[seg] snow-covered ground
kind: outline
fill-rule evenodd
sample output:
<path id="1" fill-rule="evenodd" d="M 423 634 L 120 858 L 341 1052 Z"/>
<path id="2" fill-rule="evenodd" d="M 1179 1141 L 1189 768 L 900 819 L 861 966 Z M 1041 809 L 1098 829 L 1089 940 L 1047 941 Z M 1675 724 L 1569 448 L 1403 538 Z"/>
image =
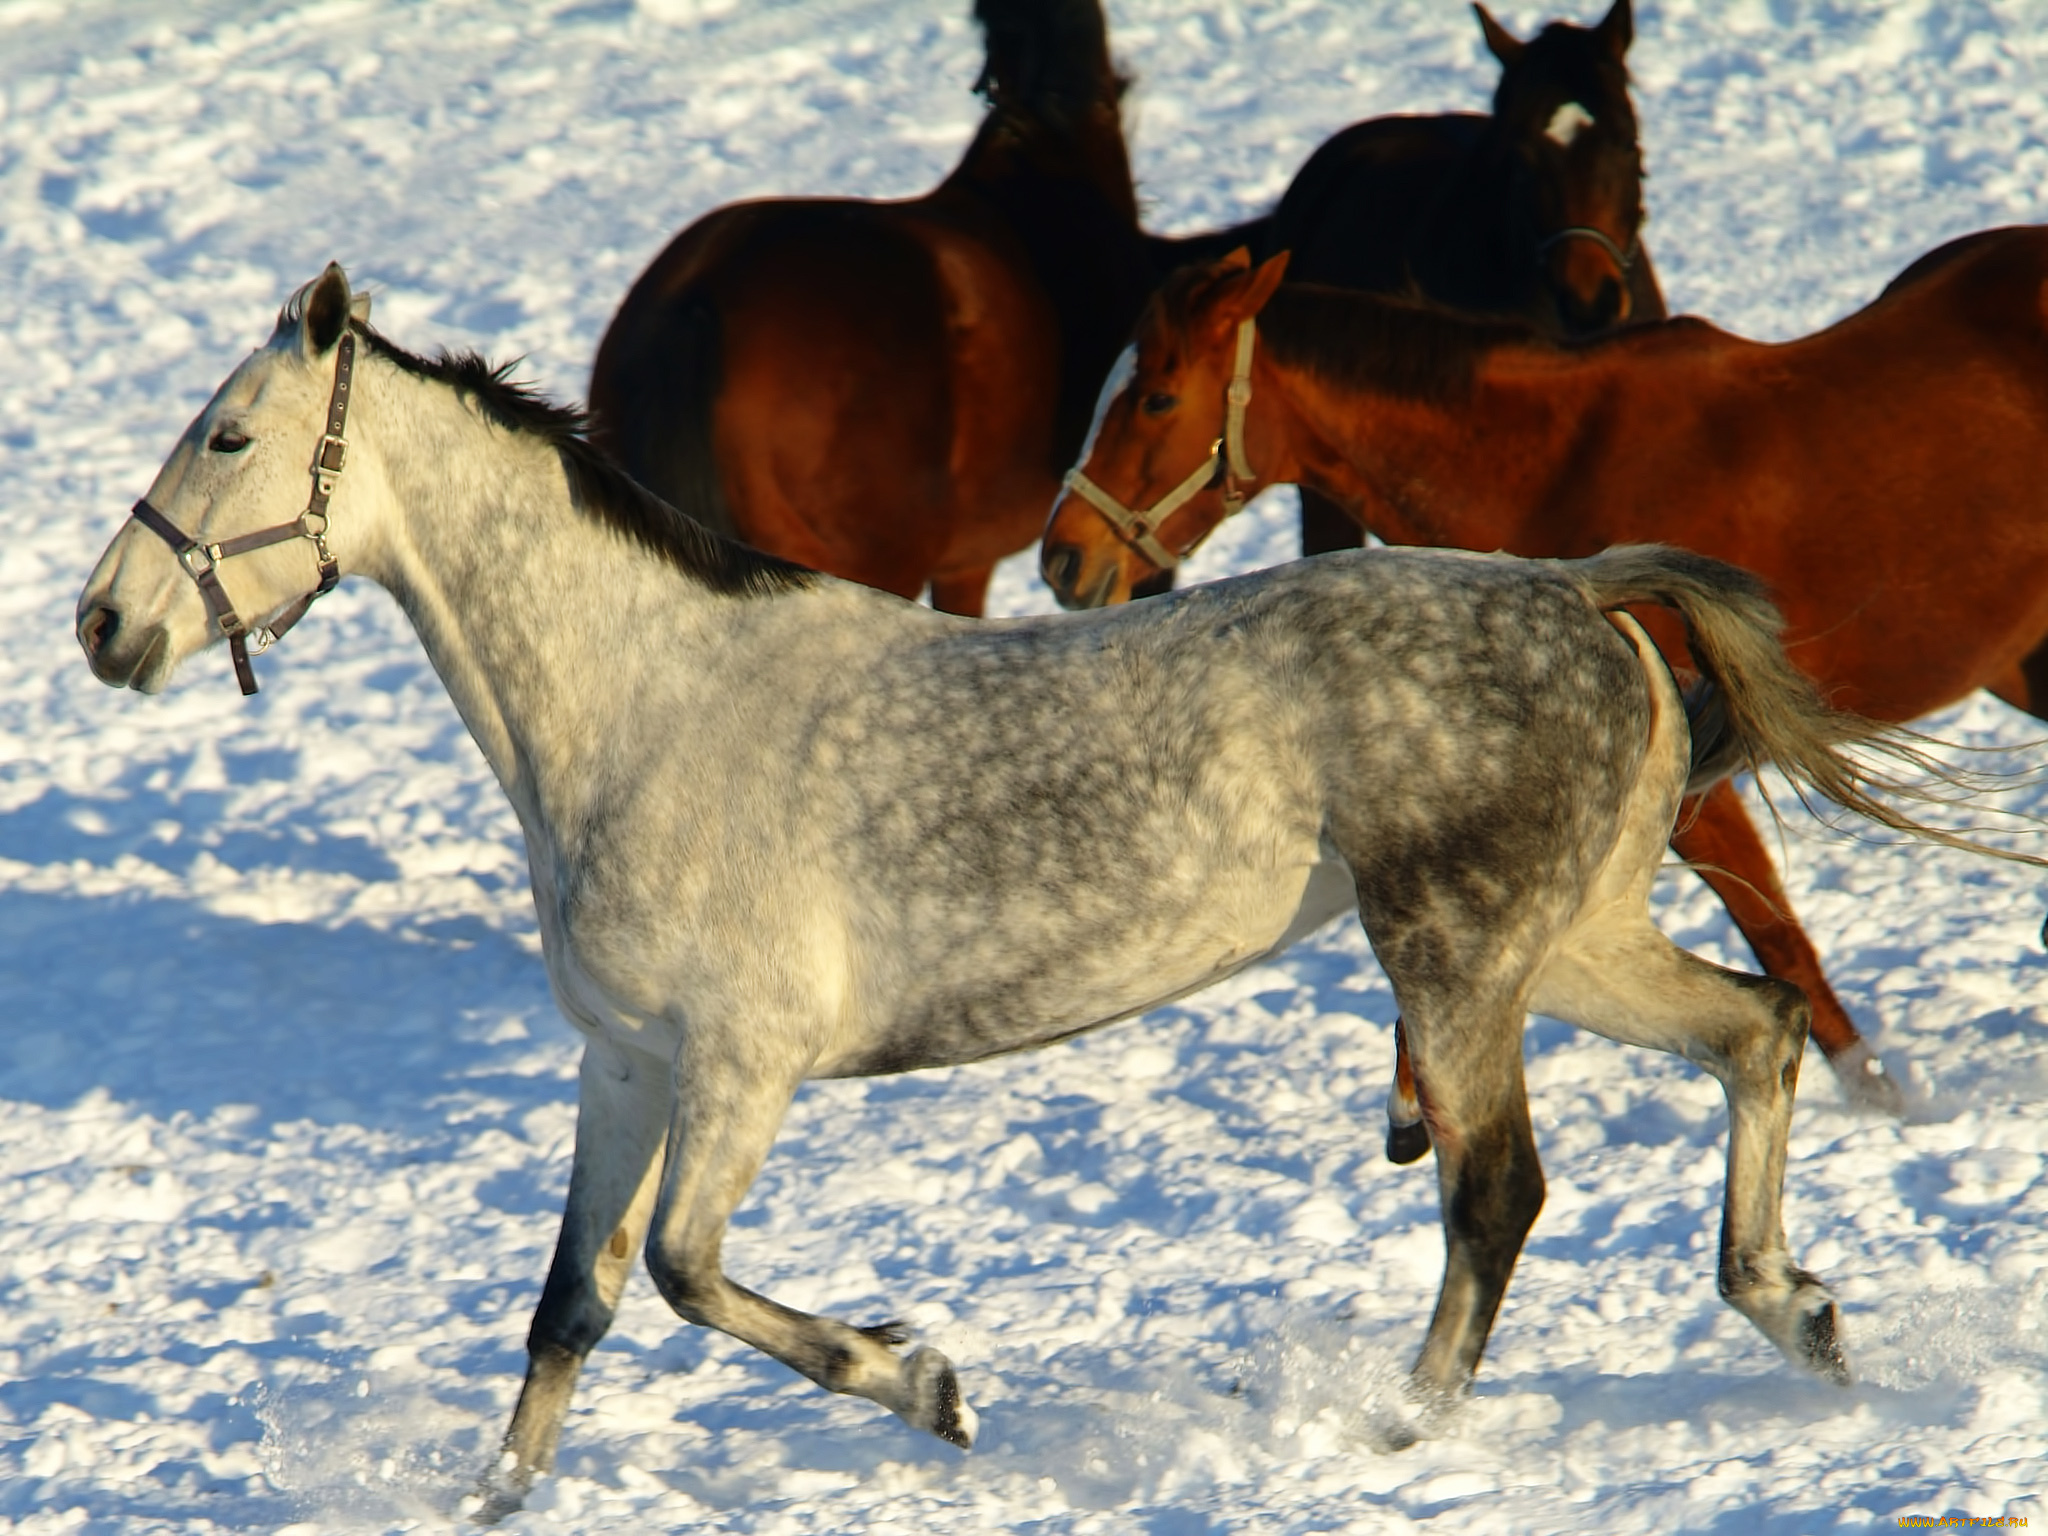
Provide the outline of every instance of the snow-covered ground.
<path id="1" fill-rule="evenodd" d="M 346 587 L 262 664 L 266 692 L 245 704 L 214 657 L 159 701 L 101 689 L 70 640 L 71 605 L 87 568 L 198 403 L 329 256 L 379 291 L 378 320 L 408 345 L 477 344 L 575 396 L 610 308 L 668 234 L 722 200 L 773 191 L 903 195 L 935 181 L 972 131 L 978 44 L 963 1 L 0 0 L 0 935 L 0 1530 L 89 1533 L 440 1530 L 503 1431 L 567 1176 L 575 1047 L 545 994 L 516 826 L 391 603 Z M 973 1068 L 807 1090 L 728 1244 L 731 1271 L 775 1296 L 857 1319 L 902 1316 L 955 1357 L 984 1429 L 967 1458 L 863 1403 L 830 1398 L 746 1347 L 677 1324 L 641 1277 L 585 1376 L 556 1476 L 508 1530 L 557 1531 L 1236 1531 L 1809 1532 L 1894 1527 L 1898 1514 L 2048 1515 L 2048 971 L 2039 876 L 1939 851 L 1853 842 L 1798 820 L 1784 839 L 1794 894 L 1850 1008 L 1916 1086 L 1908 1124 L 1856 1117 L 1809 1062 L 1787 1187 L 1793 1248 L 1839 1287 L 1860 1384 L 1842 1392 L 1796 1377 L 1713 1292 L 1725 1117 L 1714 1085 L 1683 1065 L 1533 1022 L 1528 1069 L 1551 1189 L 1470 1404 L 1442 1435 L 1397 1455 L 1375 1450 L 1374 1416 L 1420 1339 L 1441 1265 L 1433 1175 L 1378 1156 L 1394 1004 L 1353 925 L 1182 1006 L 1057 1050 Z M 1657 260 L 1673 303 L 1761 336 L 1796 335 L 1860 305 L 1915 254 L 1971 228 L 2041 217 L 2048 158 L 2048 3 L 1971 0 L 1676 0 L 1643 7 L 1635 56 Z M 1157 228 L 1206 228 L 1259 210 L 1324 134 L 1359 115 L 1483 106 L 1493 73 L 1466 8 L 1448 0 L 1112 0 L 1143 190 Z M 1936 722 L 1943 734 L 2039 766 L 2041 727 L 1982 697 Z M 1740 940 L 1694 879 L 1670 876 L 1659 918 L 1710 958 L 1747 962 Z M 1290 555 L 1289 505 L 1273 497 L 1204 552 L 1202 575 Z M 998 593 L 1009 610 L 1049 606 L 1019 561 Z"/>

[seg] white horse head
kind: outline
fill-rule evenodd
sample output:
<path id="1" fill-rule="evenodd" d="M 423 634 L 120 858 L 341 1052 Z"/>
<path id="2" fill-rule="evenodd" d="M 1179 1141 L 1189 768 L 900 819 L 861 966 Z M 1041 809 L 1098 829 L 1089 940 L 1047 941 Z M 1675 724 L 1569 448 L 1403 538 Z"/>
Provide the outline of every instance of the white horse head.
<path id="1" fill-rule="evenodd" d="M 284 538 L 235 556 L 233 541 L 285 523 L 318 496 L 316 464 L 323 448 L 341 338 L 370 315 L 370 295 L 352 293 L 342 268 L 332 263 L 321 276 L 296 292 L 280 311 L 272 336 L 231 374 L 186 430 L 142 502 L 196 546 L 184 553 L 138 517 L 117 534 L 88 580 L 77 609 L 77 632 L 95 674 L 110 685 L 159 693 L 185 658 L 229 637 L 197 578 L 215 567 L 235 613 L 257 634 L 321 585 L 319 540 Z M 346 530 L 336 526 L 325 542 L 345 567 L 363 541 L 368 520 L 360 514 Z M 371 472 L 359 462 L 344 506 L 366 513 Z"/>

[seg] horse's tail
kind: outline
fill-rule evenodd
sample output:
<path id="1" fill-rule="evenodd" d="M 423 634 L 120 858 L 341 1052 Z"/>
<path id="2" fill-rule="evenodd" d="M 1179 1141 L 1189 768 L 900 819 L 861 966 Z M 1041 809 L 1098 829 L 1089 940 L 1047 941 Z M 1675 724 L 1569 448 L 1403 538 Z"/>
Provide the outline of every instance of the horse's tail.
<path id="1" fill-rule="evenodd" d="M 724 491 L 715 452 L 714 409 L 723 381 L 722 328 L 717 310 L 705 297 L 687 296 L 651 323 L 614 324 L 600 349 L 591 384 L 593 436 L 636 481 L 704 527 L 733 537 L 737 530 Z"/>
<path id="2" fill-rule="evenodd" d="M 1734 772 L 1774 763 L 1804 798 L 1810 791 L 1884 827 L 1958 848 L 2045 867 L 2048 859 L 1991 846 L 1917 820 L 1888 801 L 1942 803 L 1987 784 L 1987 775 L 1962 773 L 1933 758 L 1927 737 L 1829 706 L 1813 681 L 1791 663 L 1780 640 L 1783 621 L 1761 578 L 1723 562 L 1666 545 L 1627 545 L 1561 565 L 1600 609 L 1609 610 L 1633 603 L 1656 603 L 1679 612 L 1702 680 L 1686 696 L 1694 750 L 1687 792 L 1696 794 Z M 1894 777 L 1876 763 L 1909 769 L 1911 778 Z"/>

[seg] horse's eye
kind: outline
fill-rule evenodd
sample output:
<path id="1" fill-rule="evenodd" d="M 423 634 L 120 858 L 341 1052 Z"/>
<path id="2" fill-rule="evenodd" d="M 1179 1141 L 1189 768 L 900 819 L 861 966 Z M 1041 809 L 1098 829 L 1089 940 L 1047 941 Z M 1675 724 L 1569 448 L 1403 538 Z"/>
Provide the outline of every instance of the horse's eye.
<path id="1" fill-rule="evenodd" d="M 1164 415 L 1174 409 L 1177 404 L 1177 397 L 1169 393 L 1155 392 L 1146 396 L 1142 403 L 1142 408 L 1146 414 L 1154 416 Z"/>
<path id="2" fill-rule="evenodd" d="M 212 451 L 225 454 L 239 453 L 247 447 L 251 440 L 247 435 L 228 428 L 222 428 L 214 433 L 209 442 L 209 446 Z"/>

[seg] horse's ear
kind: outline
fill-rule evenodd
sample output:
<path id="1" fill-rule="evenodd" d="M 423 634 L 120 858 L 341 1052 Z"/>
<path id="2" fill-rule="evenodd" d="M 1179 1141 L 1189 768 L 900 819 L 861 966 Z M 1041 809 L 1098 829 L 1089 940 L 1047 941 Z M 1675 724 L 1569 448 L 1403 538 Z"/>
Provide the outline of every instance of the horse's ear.
<path id="1" fill-rule="evenodd" d="M 1594 30 L 1618 62 L 1624 58 L 1633 40 L 1632 0 L 1614 0 L 1611 9 Z"/>
<path id="2" fill-rule="evenodd" d="M 372 296 L 367 292 L 355 292 L 350 299 L 349 312 L 352 321 L 361 324 L 368 324 L 372 310 Z"/>
<path id="3" fill-rule="evenodd" d="M 1290 251 L 1283 251 L 1263 262 L 1246 276 L 1231 279 L 1224 284 L 1213 314 L 1214 319 L 1226 328 L 1255 317 L 1262 311 L 1283 279 L 1291 255 Z"/>
<path id="4" fill-rule="evenodd" d="M 346 275 L 338 263 L 331 262 L 311 287 L 304 304 L 301 336 L 302 346 L 308 358 L 320 358 L 333 349 L 350 322 L 352 307 L 352 297 Z"/>
<path id="5" fill-rule="evenodd" d="M 1475 1 L 1473 8 L 1479 21 L 1487 48 L 1503 66 L 1511 66 L 1520 56 L 1526 45 L 1504 28 L 1483 5 Z M 1625 9 L 1629 0 L 1617 0 L 1617 7 Z"/>
<path id="6" fill-rule="evenodd" d="M 1255 315 L 1263 309 L 1283 280 L 1291 257 L 1291 250 L 1282 250 L 1260 265 L 1252 275 L 1247 292 L 1246 318 Z"/>
<path id="7" fill-rule="evenodd" d="M 1218 261 L 1215 271 L 1220 275 L 1250 270 L 1252 263 L 1248 246 L 1240 245 Z"/>

